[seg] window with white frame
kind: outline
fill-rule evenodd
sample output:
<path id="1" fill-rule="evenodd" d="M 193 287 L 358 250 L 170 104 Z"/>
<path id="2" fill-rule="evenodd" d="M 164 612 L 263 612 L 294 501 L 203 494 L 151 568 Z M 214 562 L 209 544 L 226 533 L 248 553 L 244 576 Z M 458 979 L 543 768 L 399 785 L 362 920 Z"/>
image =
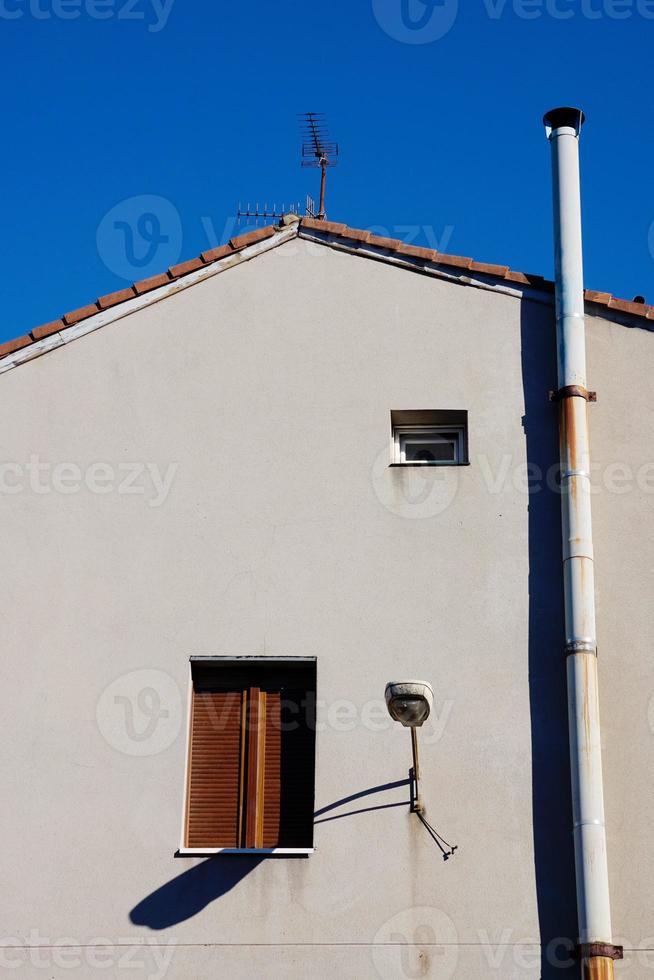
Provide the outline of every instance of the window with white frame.
<path id="1" fill-rule="evenodd" d="M 392 435 L 392 464 L 397 465 L 423 465 L 440 466 L 465 465 L 468 461 L 467 438 L 467 413 L 460 411 L 395 411 L 391 413 Z"/>
<path id="2" fill-rule="evenodd" d="M 395 445 L 394 450 L 395 462 L 431 465 L 455 465 L 461 463 L 463 450 L 463 430 L 440 427 L 429 427 L 411 428 L 397 427 L 394 433 Z"/>

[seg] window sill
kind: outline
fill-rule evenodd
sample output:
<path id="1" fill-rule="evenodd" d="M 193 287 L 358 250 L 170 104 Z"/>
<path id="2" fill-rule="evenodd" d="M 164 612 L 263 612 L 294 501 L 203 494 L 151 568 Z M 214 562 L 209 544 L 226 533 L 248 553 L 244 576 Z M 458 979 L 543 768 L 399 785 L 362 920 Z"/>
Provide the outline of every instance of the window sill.
<path id="1" fill-rule="evenodd" d="M 451 468 L 466 467 L 472 465 L 469 461 L 457 463 L 445 463 L 422 461 L 424 462 L 394 462 L 390 464 L 390 468 L 418 467 L 423 468 Z"/>
<path id="2" fill-rule="evenodd" d="M 255 855 L 264 856 L 268 855 L 275 856 L 307 856 L 314 853 L 315 848 L 272 848 L 268 849 L 262 848 L 185 848 L 181 847 L 175 853 L 174 857 L 206 857 L 220 855 Z"/>

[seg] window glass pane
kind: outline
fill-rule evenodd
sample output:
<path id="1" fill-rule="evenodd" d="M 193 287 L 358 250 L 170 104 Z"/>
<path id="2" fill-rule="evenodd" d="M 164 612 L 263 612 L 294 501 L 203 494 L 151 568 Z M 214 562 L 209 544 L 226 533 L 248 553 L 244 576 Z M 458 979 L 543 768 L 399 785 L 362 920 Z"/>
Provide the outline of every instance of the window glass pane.
<path id="1" fill-rule="evenodd" d="M 429 438 L 414 439 L 410 437 L 406 439 L 404 444 L 405 452 L 405 458 L 407 462 L 451 462 L 456 461 L 457 454 L 456 450 L 457 440 L 454 435 L 442 436 L 433 436 Z"/>

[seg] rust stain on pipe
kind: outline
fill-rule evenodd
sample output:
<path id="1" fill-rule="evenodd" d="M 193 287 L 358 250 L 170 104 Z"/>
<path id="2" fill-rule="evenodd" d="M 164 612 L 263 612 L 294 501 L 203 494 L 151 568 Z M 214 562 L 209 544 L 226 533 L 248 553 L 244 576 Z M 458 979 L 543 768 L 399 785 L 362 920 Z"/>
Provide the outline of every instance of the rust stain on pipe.
<path id="1" fill-rule="evenodd" d="M 593 957 L 583 961 L 583 976 L 584 980 L 614 980 L 614 961 L 606 957 Z"/>
<path id="2" fill-rule="evenodd" d="M 590 757 L 591 747 L 591 723 L 589 697 L 589 669 L 591 665 L 589 656 L 583 656 L 583 690 L 582 694 L 583 700 L 582 705 L 584 724 L 585 740 L 583 748 L 586 756 Z"/>

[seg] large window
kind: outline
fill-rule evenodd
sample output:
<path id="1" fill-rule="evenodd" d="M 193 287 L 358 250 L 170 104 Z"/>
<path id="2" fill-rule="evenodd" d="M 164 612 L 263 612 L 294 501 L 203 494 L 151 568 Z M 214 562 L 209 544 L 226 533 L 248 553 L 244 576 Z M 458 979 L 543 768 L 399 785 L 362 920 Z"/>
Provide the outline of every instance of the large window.
<path id="1" fill-rule="evenodd" d="M 251 850 L 305 852 L 312 849 L 314 789 L 316 661 L 312 657 L 274 660 L 267 658 L 192 658 L 184 821 L 180 853 L 212 853 L 223 850 Z"/>

